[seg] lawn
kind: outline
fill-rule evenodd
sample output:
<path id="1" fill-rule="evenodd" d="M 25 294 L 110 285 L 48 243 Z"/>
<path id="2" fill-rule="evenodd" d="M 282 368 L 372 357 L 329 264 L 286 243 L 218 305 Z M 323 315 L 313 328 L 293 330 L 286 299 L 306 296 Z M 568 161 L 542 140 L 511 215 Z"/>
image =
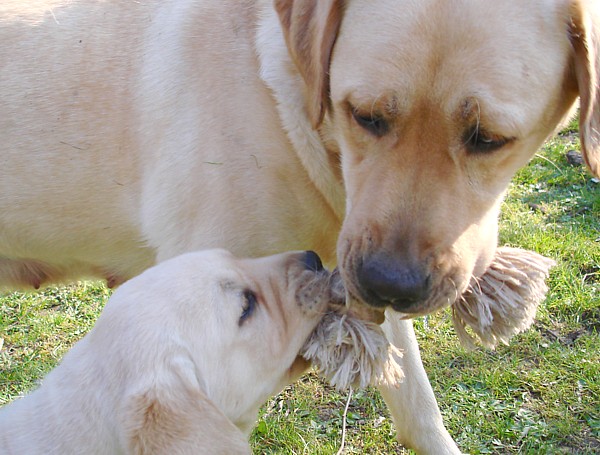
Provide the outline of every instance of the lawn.
<path id="1" fill-rule="evenodd" d="M 500 243 L 534 250 L 556 260 L 558 264 L 551 272 L 548 299 L 541 305 L 534 327 L 513 339 L 511 346 L 500 346 L 494 351 L 482 349 L 468 351 L 459 345 L 448 311 L 414 321 L 424 361 L 448 428 L 463 451 L 475 454 L 600 454 L 600 185 L 584 168 L 567 163 L 566 152 L 580 149 L 574 123 L 544 147 L 528 166 L 515 177 L 503 208 Z M 265 404 L 252 438 L 255 453 L 284 454 L 336 454 L 342 441 L 342 428 L 346 426 L 344 453 L 397 454 L 412 453 L 397 445 L 387 409 L 376 390 L 354 391 L 351 396 L 333 391 L 315 375 L 311 373 Z M 71 345 L 91 328 L 110 293 L 102 284 L 85 282 L 32 294 L 11 293 L 0 296 L 0 406 L 35 387 L 37 380 L 51 369 Z"/>

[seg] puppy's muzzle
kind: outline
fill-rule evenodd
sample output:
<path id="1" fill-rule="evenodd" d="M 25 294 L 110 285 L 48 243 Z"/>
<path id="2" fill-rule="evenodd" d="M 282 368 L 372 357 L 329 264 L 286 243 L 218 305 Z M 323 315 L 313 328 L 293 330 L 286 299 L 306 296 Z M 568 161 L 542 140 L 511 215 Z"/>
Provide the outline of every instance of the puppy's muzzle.
<path id="1" fill-rule="evenodd" d="M 411 313 L 411 308 L 418 306 L 420 302 L 426 301 L 431 294 L 431 275 L 419 265 L 411 264 L 409 261 L 385 255 L 374 255 L 365 258 L 361 261 L 356 270 L 357 287 L 363 301 L 372 306 L 379 307 L 386 307 L 390 306 L 397 311 Z"/>

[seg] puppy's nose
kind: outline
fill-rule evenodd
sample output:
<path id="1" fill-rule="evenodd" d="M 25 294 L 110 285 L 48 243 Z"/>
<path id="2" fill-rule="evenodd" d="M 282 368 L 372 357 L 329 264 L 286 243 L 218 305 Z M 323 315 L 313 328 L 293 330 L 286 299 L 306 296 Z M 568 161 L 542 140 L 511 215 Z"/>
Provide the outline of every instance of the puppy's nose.
<path id="1" fill-rule="evenodd" d="M 375 306 L 392 306 L 395 310 L 409 312 L 411 307 L 427 299 L 430 293 L 430 276 L 417 266 L 410 266 L 404 261 L 391 258 L 387 256 L 373 256 L 364 260 L 357 270 L 357 278 L 359 287 L 368 304 Z"/>
<path id="2" fill-rule="evenodd" d="M 323 265 L 321 260 L 319 256 L 313 251 L 306 251 L 303 255 L 302 261 L 306 269 L 308 269 L 317 272 L 323 270 Z"/>

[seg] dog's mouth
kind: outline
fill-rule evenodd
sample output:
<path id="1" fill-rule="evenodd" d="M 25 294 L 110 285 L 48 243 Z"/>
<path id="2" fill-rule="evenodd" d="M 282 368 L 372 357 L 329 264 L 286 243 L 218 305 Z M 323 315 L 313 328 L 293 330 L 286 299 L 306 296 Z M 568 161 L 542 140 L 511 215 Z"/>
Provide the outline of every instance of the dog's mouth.
<path id="1" fill-rule="evenodd" d="M 361 299 L 357 298 L 350 292 L 345 287 L 339 268 L 335 268 L 331 274 L 330 281 L 330 306 L 348 306 L 347 311 L 350 315 L 359 319 L 380 324 L 384 322 L 385 318 L 384 312 L 386 305 L 377 306 L 364 304 Z"/>
<path id="2" fill-rule="evenodd" d="M 346 306 L 349 313 L 356 318 L 380 324 L 384 321 L 385 317 L 384 313 L 387 308 L 392 308 L 402 317 L 409 318 L 427 314 L 440 308 L 449 305 L 456 300 L 460 294 L 451 278 L 447 278 L 442 285 L 431 286 L 426 293 L 427 298 L 419 299 L 413 296 L 393 297 L 387 297 L 352 284 L 361 280 L 344 280 L 339 267 L 330 272 L 324 268 L 318 256 L 313 252 L 306 252 L 302 260 L 303 268 L 296 291 L 296 300 L 304 313 L 308 315 L 321 314 L 329 308 L 334 308 L 338 306 Z M 427 282 L 427 288 L 431 283 Z"/>
<path id="3" fill-rule="evenodd" d="M 378 288 L 378 292 L 367 286 L 362 286 L 361 279 L 343 279 L 341 286 L 346 285 L 345 291 L 347 303 L 359 317 L 377 322 L 377 314 L 381 319 L 385 310 L 390 308 L 397 312 L 400 318 L 411 318 L 429 314 L 454 303 L 466 289 L 458 273 L 448 273 L 437 277 L 429 276 L 425 279 L 422 289 L 415 290 L 411 289 L 407 292 L 401 292 L 394 296 L 393 290 L 389 291 L 383 287 Z"/>

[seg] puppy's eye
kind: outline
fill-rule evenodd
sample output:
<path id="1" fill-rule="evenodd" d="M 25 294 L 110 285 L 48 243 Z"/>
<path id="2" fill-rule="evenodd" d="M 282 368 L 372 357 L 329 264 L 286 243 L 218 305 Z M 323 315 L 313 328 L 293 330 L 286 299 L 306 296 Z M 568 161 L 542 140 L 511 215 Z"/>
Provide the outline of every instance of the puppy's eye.
<path id="1" fill-rule="evenodd" d="M 373 113 L 369 113 L 367 114 L 359 112 L 357 109 L 352 109 L 352 115 L 357 124 L 370 133 L 377 137 L 382 137 L 388 133 L 390 128 L 389 122 L 384 118 L 380 116 Z"/>
<path id="2" fill-rule="evenodd" d="M 472 154 L 484 154 L 493 152 L 503 147 L 514 140 L 514 138 L 508 138 L 496 135 L 490 134 L 478 127 L 474 127 L 466 133 L 464 142 L 468 152 Z"/>
<path id="3" fill-rule="evenodd" d="M 242 313 L 239 320 L 240 327 L 245 321 L 251 317 L 256 307 L 257 303 L 257 298 L 255 293 L 249 290 L 245 290 L 243 294 L 243 300 Z"/>

